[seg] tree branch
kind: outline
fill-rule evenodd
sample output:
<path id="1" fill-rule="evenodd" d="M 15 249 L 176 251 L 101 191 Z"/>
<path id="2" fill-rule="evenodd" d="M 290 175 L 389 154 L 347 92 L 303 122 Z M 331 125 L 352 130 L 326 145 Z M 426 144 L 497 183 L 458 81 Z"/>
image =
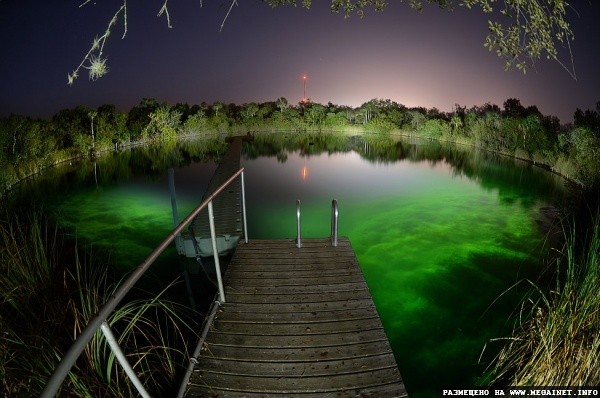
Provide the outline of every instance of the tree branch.
<path id="1" fill-rule="evenodd" d="M 232 9 L 234 5 L 236 6 L 238 5 L 237 0 L 232 0 L 232 1 L 227 13 L 224 18 L 221 25 L 220 30 L 221 31 L 222 31 L 225 23 L 230 14 Z"/>

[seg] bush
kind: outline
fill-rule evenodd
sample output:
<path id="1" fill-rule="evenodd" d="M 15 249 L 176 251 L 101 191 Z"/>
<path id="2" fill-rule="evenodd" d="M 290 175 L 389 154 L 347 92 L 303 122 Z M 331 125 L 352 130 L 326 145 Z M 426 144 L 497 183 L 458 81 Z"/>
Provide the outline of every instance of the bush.
<path id="1" fill-rule="evenodd" d="M 54 369 L 76 336 L 114 292 L 117 286 L 109 277 L 107 266 L 87 258 L 81 263 L 76 248 L 63 239 L 61 233 L 36 217 L 25 223 L 13 216 L 0 222 L 0 306 L 2 313 L 0 320 L 0 361 L 1 389 L 5 396 L 39 396 Z M 118 337 L 119 343 L 144 385 L 158 396 L 164 396 L 184 362 L 184 353 L 172 347 L 174 337 L 181 347 L 184 329 L 189 329 L 188 323 L 180 316 L 181 308 L 159 296 L 150 300 L 135 300 L 125 303 L 110 315 L 107 321 Z M 98 330 L 63 384 L 62 396 L 137 396 L 122 369 L 116 362 L 102 335 Z"/>

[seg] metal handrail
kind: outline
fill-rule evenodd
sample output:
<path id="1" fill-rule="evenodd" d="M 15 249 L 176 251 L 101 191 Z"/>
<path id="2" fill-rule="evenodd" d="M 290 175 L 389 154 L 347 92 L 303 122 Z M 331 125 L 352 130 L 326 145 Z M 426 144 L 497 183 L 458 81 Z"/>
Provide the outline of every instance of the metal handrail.
<path id="1" fill-rule="evenodd" d="M 243 174 L 244 168 L 241 168 L 210 195 L 199 205 L 176 227 L 171 232 L 131 274 L 119 287 L 114 294 L 103 306 L 96 315 L 81 332 L 62 359 L 49 380 L 41 394 L 41 398 L 51 398 L 55 396 L 62 383 L 77 359 L 81 354 L 86 346 L 107 318 L 145 272 L 154 262 L 158 257 L 173 241 L 190 222 L 220 193 L 233 181 L 241 174 L 243 182 Z M 246 219 L 244 213 L 244 231 L 246 231 Z"/>
<path id="2" fill-rule="evenodd" d="M 301 215 L 300 208 L 300 200 L 296 200 L 296 209 L 297 229 L 296 245 L 299 249 L 300 248 L 302 247 L 301 238 L 301 223 L 300 219 Z"/>
<path id="3" fill-rule="evenodd" d="M 214 259 L 215 263 L 215 270 L 217 278 L 218 284 L 219 298 L 222 303 L 226 302 L 225 301 L 224 289 L 222 279 L 220 265 L 218 250 L 217 246 L 214 219 L 214 214 L 212 201 L 209 201 L 208 205 L 209 221 L 213 254 Z M 192 239 L 196 239 L 193 236 Z"/>
<path id="4" fill-rule="evenodd" d="M 338 200 L 334 199 L 332 200 L 331 217 L 331 235 L 330 233 L 331 242 L 332 246 L 337 247 L 338 243 L 338 214 L 339 216 L 337 201 Z"/>
<path id="5" fill-rule="evenodd" d="M 203 330 L 201 335 L 198 341 L 194 351 L 189 359 L 189 363 L 185 374 L 182 382 L 178 391 L 177 398 L 181 398 L 184 396 L 186 387 L 193 372 L 193 368 L 198 362 L 197 358 L 200 353 L 205 341 L 210 328 L 217 313 L 221 305 L 221 304 L 217 299 L 212 304 L 209 316 L 205 320 Z"/>

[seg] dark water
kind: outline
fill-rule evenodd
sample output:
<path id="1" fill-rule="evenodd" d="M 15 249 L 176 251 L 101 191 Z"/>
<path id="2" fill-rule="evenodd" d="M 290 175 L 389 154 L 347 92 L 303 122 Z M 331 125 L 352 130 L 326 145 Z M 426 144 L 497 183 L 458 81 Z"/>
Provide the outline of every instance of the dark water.
<path id="1" fill-rule="evenodd" d="M 517 304 L 519 290 L 503 295 L 505 290 L 523 277 L 536 278 L 544 265 L 539 263 L 546 235 L 539 227 L 546 206 L 561 206 L 567 191 L 560 179 L 538 168 L 483 152 L 471 152 L 430 142 L 408 142 L 385 138 L 279 134 L 270 138 L 259 137 L 244 146 L 242 164 L 245 168 L 249 232 L 249 238 L 295 237 L 295 200 L 301 199 L 304 237 L 328 236 L 331 198 L 338 200 L 340 216 L 340 235 L 350 237 L 411 397 L 439 396 L 440 386 L 475 386 L 495 348 L 492 344 L 479 361 L 483 347 L 490 338 L 506 336 L 511 329 L 506 320 Z M 44 200 L 44 208 L 91 250 L 106 252 L 117 269 L 126 270 L 138 264 L 173 227 L 166 168 L 174 166 L 179 209 L 182 217 L 199 202 L 225 146 L 218 140 L 206 140 L 180 144 L 167 148 L 141 148 L 50 171 L 47 175 L 24 184 L 23 191 L 29 199 Z M 154 272 L 155 278 L 166 280 L 180 272 L 180 260 L 172 249 L 160 259 Z M 22 206 L 29 206 L 27 199 L 19 199 Z"/>

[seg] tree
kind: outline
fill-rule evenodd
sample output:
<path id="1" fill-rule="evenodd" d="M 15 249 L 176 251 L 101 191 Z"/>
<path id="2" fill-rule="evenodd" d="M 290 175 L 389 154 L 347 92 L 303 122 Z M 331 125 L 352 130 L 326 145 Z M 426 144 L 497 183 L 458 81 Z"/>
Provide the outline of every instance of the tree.
<path id="1" fill-rule="evenodd" d="M 127 114 L 124 113 L 116 109 L 115 105 L 111 104 L 105 104 L 100 106 L 97 110 L 98 113 L 95 126 L 96 145 L 99 145 L 104 148 L 107 148 L 118 142 L 121 142 L 127 138 L 126 133 Z"/>
<path id="2" fill-rule="evenodd" d="M 412 110 L 408 111 L 408 118 L 409 116 L 411 126 L 414 131 L 419 130 L 421 126 L 425 123 L 426 119 L 425 115 L 423 113 L 418 110 Z"/>
<path id="3" fill-rule="evenodd" d="M 569 5 L 565 0 L 428 0 L 426 2 L 438 4 L 441 8 L 450 10 L 458 5 L 469 9 L 479 8 L 489 17 L 488 22 L 489 33 L 484 42 L 484 47 L 491 51 L 495 51 L 498 56 L 505 59 L 505 70 L 516 68 L 524 73 L 542 57 L 557 61 L 574 79 L 576 78 L 570 44 L 575 37 L 566 18 Z M 122 0 L 121 4 L 108 23 L 105 32 L 94 39 L 90 48 L 74 71 L 68 74 L 68 84 L 72 85 L 80 75 L 82 69 L 87 69 L 90 80 L 96 80 L 109 72 L 104 53 L 106 42 L 120 18 L 123 24 L 123 39 L 127 34 L 127 0 Z M 346 18 L 354 14 L 362 18 L 367 10 L 372 9 L 379 12 L 384 10 L 387 4 L 386 0 L 331 0 L 330 10 L 335 13 L 343 13 Z M 158 12 L 158 17 L 165 16 L 168 27 L 172 27 L 168 6 L 169 0 L 164 0 Z M 297 6 L 297 0 L 263 0 L 272 7 L 284 5 Z M 423 8 L 423 0 L 408 0 L 410 7 L 420 12 Z M 561 61 L 558 48 L 568 48 L 569 60 Z M 237 0 L 232 0 L 221 25 L 222 29 Z M 302 6 L 308 8 L 312 5 L 312 0 L 302 0 Z M 85 0 L 81 6 L 89 4 L 92 0 Z"/>
<path id="4" fill-rule="evenodd" d="M 277 106 L 282 114 L 283 112 L 283 110 L 288 107 L 288 102 L 286 98 L 282 97 L 281 97 L 277 99 Z"/>
<path id="5" fill-rule="evenodd" d="M 244 104 L 242 107 L 241 115 L 242 115 L 244 121 L 248 122 L 252 120 L 256 115 L 259 110 L 259 106 L 256 103 L 252 102 L 253 103 Z"/>
<path id="6" fill-rule="evenodd" d="M 143 98 L 140 103 L 140 104 L 134 107 L 129 111 L 127 121 L 127 127 L 130 134 L 130 140 L 136 140 L 141 136 L 145 128 L 150 122 L 150 114 L 156 110 L 159 106 L 158 102 L 153 98 Z"/>
<path id="7" fill-rule="evenodd" d="M 90 109 L 83 106 L 79 106 L 73 109 L 63 109 L 53 116 L 51 125 L 53 134 L 60 149 L 67 149 L 73 147 L 75 143 L 78 150 L 88 151 L 91 147 L 91 138 L 89 134 L 90 123 L 90 119 L 88 115 Z"/>
<path id="8" fill-rule="evenodd" d="M 94 124 L 94 119 L 98 116 L 98 112 L 96 110 L 92 110 L 88 112 L 88 116 L 90 117 L 91 125 L 91 132 L 92 144 L 92 148 L 95 148 L 95 143 Z"/>
<path id="9" fill-rule="evenodd" d="M 592 131 L 591 132 L 600 137 L 600 101 L 598 101 L 596 105 L 596 110 L 590 110 L 582 111 L 581 109 L 577 108 L 574 114 L 574 123 L 575 127 L 585 127 Z"/>
<path id="10" fill-rule="evenodd" d="M 505 101 L 503 105 L 504 108 L 503 115 L 507 117 L 513 117 L 518 118 L 526 116 L 526 110 L 524 106 L 522 106 L 519 99 L 511 98 Z"/>
<path id="11" fill-rule="evenodd" d="M 212 106 L 213 111 L 214 110 L 216 118 L 217 117 L 219 116 L 219 110 L 223 108 L 223 103 L 219 102 L 214 102 Z"/>
<path id="12" fill-rule="evenodd" d="M 362 104 L 360 108 L 360 109 L 364 115 L 363 122 L 363 124 L 366 124 L 378 114 L 379 109 L 378 104 L 377 106 L 378 101 L 377 99 L 374 99 Z"/>
<path id="13" fill-rule="evenodd" d="M 324 122 L 326 115 L 326 109 L 323 105 L 315 103 L 311 103 L 305 108 L 304 118 L 308 125 L 313 126 L 320 126 Z"/>
<path id="14" fill-rule="evenodd" d="M 207 127 L 207 119 L 204 110 L 198 110 L 195 114 L 191 115 L 183 124 L 182 131 L 185 134 L 197 134 L 203 132 Z"/>
<path id="15" fill-rule="evenodd" d="M 181 122 L 181 115 L 180 111 L 170 108 L 169 106 L 163 105 L 150 114 L 150 122 L 145 128 L 144 133 L 151 138 L 158 138 L 164 140 L 171 140 L 175 138 Z"/>

